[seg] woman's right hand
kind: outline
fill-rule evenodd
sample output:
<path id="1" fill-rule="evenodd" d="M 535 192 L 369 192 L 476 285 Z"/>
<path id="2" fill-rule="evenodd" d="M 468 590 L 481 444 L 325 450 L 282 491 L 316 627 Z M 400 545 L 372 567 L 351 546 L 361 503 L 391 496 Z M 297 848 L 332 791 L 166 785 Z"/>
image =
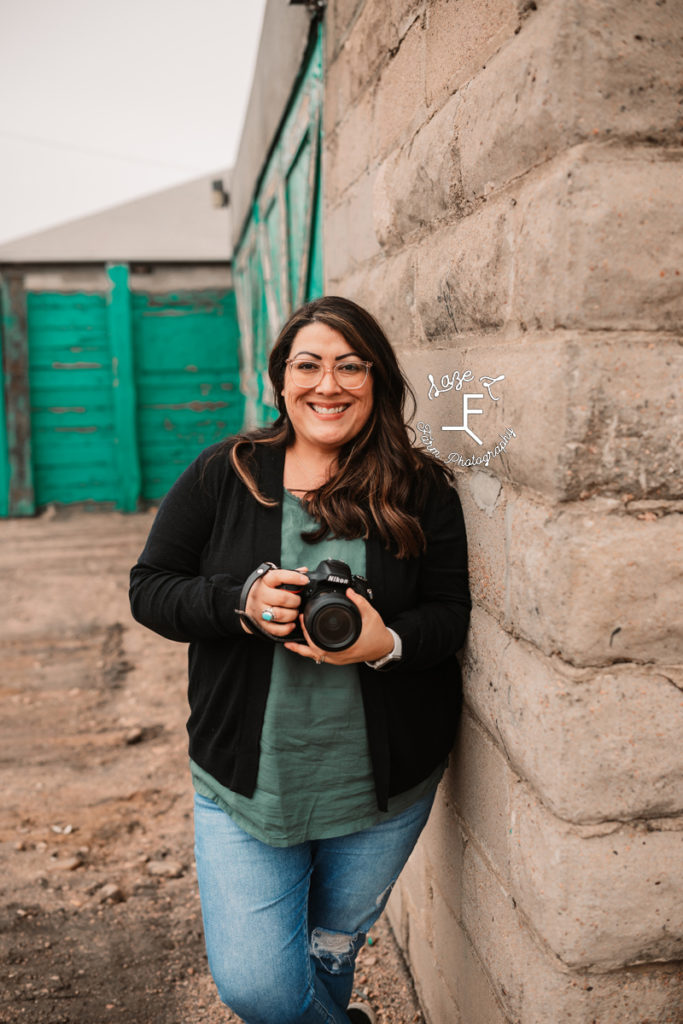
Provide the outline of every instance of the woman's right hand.
<path id="1" fill-rule="evenodd" d="M 259 578 L 250 589 L 246 604 L 245 611 L 248 617 L 258 624 L 259 628 L 275 637 L 286 637 L 294 628 L 297 621 L 301 599 L 298 593 L 288 590 L 278 589 L 282 583 L 303 587 L 309 582 L 308 577 L 298 570 L 272 569 Z M 270 621 L 263 618 L 263 611 L 270 611 L 274 617 Z M 244 629 L 248 628 L 243 621 Z"/>

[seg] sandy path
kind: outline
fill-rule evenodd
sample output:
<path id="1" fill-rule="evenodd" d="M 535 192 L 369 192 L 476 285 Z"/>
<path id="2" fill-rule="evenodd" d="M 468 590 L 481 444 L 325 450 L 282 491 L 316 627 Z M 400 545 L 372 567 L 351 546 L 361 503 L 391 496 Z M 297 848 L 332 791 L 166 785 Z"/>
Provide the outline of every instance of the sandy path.
<path id="1" fill-rule="evenodd" d="M 5 975 L 0 991 L 0 1024 L 227 1024 L 238 1021 L 218 1002 L 206 967 L 192 855 L 191 794 L 186 762 L 185 647 L 158 638 L 130 620 L 126 578 L 148 531 L 152 514 L 125 516 L 113 512 L 64 510 L 28 520 L 0 520 L 0 594 L 2 665 L 0 684 L 0 781 L 3 797 L 0 819 L 0 949 Z M 357 985 L 372 996 L 382 1021 L 399 1024 L 422 1020 L 406 971 L 386 923 L 374 929 L 375 944 L 362 950 Z"/>

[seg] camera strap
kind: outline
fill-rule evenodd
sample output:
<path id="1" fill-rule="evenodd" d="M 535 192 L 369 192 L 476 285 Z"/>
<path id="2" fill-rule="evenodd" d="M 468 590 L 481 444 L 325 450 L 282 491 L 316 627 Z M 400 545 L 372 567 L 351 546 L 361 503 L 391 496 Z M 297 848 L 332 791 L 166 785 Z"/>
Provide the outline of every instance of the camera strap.
<path id="1" fill-rule="evenodd" d="M 263 562 L 249 575 L 245 581 L 241 591 L 236 613 L 247 621 L 249 625 L 263 635 L 272 640 L 272 636 L 260 627 L 261 626 L 246 613 L 246 605 L 251 588 L 259 579 L 272 569 L 278 568 L 273 562 Z"/>

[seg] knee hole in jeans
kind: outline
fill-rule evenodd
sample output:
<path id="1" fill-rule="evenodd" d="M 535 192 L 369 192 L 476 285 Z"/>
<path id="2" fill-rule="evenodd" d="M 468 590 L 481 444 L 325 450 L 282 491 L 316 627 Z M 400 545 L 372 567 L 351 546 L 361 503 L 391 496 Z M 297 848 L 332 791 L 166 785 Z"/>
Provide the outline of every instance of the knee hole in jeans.
<path id="1" fill-rule="evenodd" d="M 352 934 L 341 932 L 335 932 L 317 927 L 311 931 L 310 948 L 311 954 L 329 974 L 338 974 L 346 968 L 352 968 L 357 954 L 365 940 L 365 932 L 359 932 Z"/>

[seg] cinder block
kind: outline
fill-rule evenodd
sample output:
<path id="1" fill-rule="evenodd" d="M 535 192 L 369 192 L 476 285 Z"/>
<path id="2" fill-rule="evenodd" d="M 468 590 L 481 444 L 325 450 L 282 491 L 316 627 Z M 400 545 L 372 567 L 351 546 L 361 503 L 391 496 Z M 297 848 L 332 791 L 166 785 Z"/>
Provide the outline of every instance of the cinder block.
<path id="1" fill-rule="evenodd" d="M 336 58 L 328 63 L 324 79 L 323 118 L 324 138 L 328 137 L 347 114 L 352 105 L 351 69 L 342 52 Z"/>
<path id="2" fill-rule="evenodd" d="M 427 932 L 424 927 L 422 908 L 417 907 L 413 901 L 411 892 L 408 887 L 404 886 L 402 894 L 406 924 L 406 942 L 403 949 L 408 950 L 411 930 L 416 931 L 422 937 L 419 941 L 423 941 L 430 946 L 430 939 Z"/>
<path id="3" fill-rule="evenodd" d="M 655 0 L 635 0 L 625 4 L 615 0 L 583 0 L 573 12 L 567 4 L 569 17 L 573 14 L 575 28 L 581 30 L 581 67 L 576 79 L 576 97 L 580 102 L 578 109 L 579 125 L 588 135 L 609 129 L 627 137 L 636 136 L 673 144 L 682 142 L 683 128 L 680 117 L 680 93 L 678 87 L 683 75 L 683 7 L 676 3 L 661 4 Z"/>
<path id="4" fill-rule="evenodd" d="M 452 758 L 452 767 L 444 781 L 444 793 L 449 802 L 453 804 L 466 829 L 485 853 L 500 877 L 505 881 L 509 876 L 509 851 L 510 795 L 518 780 L 509 767 L 505 757 L 489 736 L 465 709 L 461 719 L 461 723 Z"/>
<path id="5" fill-rule="evenodd" d="M 400 876 L 393 889 L 385 910 L 388 919 L 397 941 L 402 948 L 406 948 L 408 939 L 408 919 L 407 908 L 403 896 L 403 882 Z"/>
<path id="6" fill-rule="evenodd" d="M 368 90 L 327 139 L 324 151 L 324 169 L 326 202 L 333 205 L 338 201 L 348 187 L 369 169 L 373 95 Z"/>
<path id="7" fill-rule="evenodd" d="M 503 632 L 498 622 L 479 608 L 474 608 L 464 663 L 464 684 L 467 703 L 508 755 L 513 769 L 533 786 L 545 804 L 558 816 L 570 822 L 585 823 L 683 814 L 683 753 L 679 739 L 683 732 L 683 674 L 676 668 L 657 669 L 647 665 L 617 664 L 606 670 L 576 669 L 556 657 L 546 658 L 528 644 Z"/>
<path id="8" fill-rule="evenodd" d="M 465 854 L 463 893 L 463 919 L 466 933 L 492 981 L 494 989 L 509 1018 L 527 1024 L 584 1024 L 594 1020 L 604 1024 L 624 1024 L 631 1021 L 647 1021 L 653 1024 L 676 1024 L 683 999 L 683 975 L 679 964 L 663 965 L 644 964 L 637 967 L 605 973 L 571 971 L 530 931 L 518 902 L 505 891 L 471 844 Z"/>
<path id="9" fill-rule="evenodd" d="M 506 490 L 491 468 L 491 472 L 475 468 L 464 470 L 459 474 L 457 485 L 467 528 L 470 587 L 473 602 L 500 620 L 505 616 L 506 600 L 505 564 L 506 560 L 506 529 L 505 524 Z"/>
<path id="10" fill-rule="evenodd" d="M 515 280 L 514 317 L 531 329 L 568 327 L 626 331 L 677 330 L 683 320 L 683 208 L 679 201 L 681 186 L 681 169 L 677 154 L 643 149 L 581 146 L 543 171 L 531 175 L 519 194 L 515 232 Z"/>
<path id="11" fill-rule="evenodd" d="M 376 78 L 380 70 L 398 45 L 398 35 L 392 18 L 387 16 L 386 4 L 367 0 L 361 7 L 344 44 L 343 59 L 349 64 L 351 76 L 351 101 L 355 102 L 361 94 Z"/>
<path id="12" fill-rule="evenodd" d="M 392 59 L 418 16 L 422 7 L 422 0 L 391 0 L 390 4 L 373 0 L 342 0 L 328 7 L 326 14 L 326 59 L 324 121 L 326 132 L 330 132 L 341 121 L 366 90 L 372 87 L 383 64 Z"/>
<path id="13" fill-rule="evenodd" d="M 427 851 L 428 847 L 425 841 L 421 837 L 401 873 L 402 897 L 407 907 L 411 923 L 409 927 L 418 926 L 423 935 L 431 942 L 432 903 L 433 899 L 432 871 Z"/>
<path id="14" fill-rule="evenodd" d="M 421 14 L 423 7 L 423 0 L 390 0 L 391 16 L 393 22 L 396 29 L 399 40 L 403 38 L 415 19 Z"/>
<path id="15" fill-rule="evenodd" d="M 434 346 L 457 336 L 514 330 L 518 332 L 564 329 L 626 331 L 676 330 L 683 321 L 683 216 L 678 198 L 681 177 L 680 162 L 641 149 L 628 151 L 588 146 L 577 149 L 527 176 L 510 194 L 499 194 L 466 218 L 432 232 L 418 247 L 417 303 L 426 339 Z M 378 228 L 387 229 L 379 210 Z"/>
<path id="16" fill-rule="evenodd" d="M 432 232 L 421 244 L 417 253 L 417 307 L 425 335 L 430 345 L 448 343 L 459 335 L 471 333 L 482 334 L 500 330 L 509 319 L 513 279 L 513 237 L 510 201 L 504 198 L 488 204 L 462 220 Z"/>
<path id="17" fill-rule="evenodd" d="M 516 0 L 428 0 L 426 41 L 427 49 L 427 99 L 430 107 L 441 105 L 448 96 L 474 76 L 507 38 L 512 37 L 519 23 Z"/>
<path id="18" fill-rule="evenodd" d="M 461 1008 L 463 1020 L 467 1024 L 506 1024 L 507 1020 L 497 999 L 492 985 L 458 920 L 450 910 L 436 886 L 433 910 L 433 954 L 437 969 L 454 1003 Z"/>
<path id="19" fill-rule="evenodd" d="M 458 1006 L 452 997 L 435 961 L 433 951 L 416 929 L 411 928 L 407 956 L 415 983 L 418 996 L 428 1024 L 469 1024 L 462 1020 Z"/>
<path id="20" fill-rule="evenodd" d="M 615 822 L 592 826 L 574 826 L 557 819 L 522 785 L 513 796 L 514 827 L 511 848 L 514 892 L 532 925 L 562 962 L 571 967 L 610 970 L 626 965 L 657 960 L 677 960 L 683 958 L 683 904 L 680 898 L 680 868 L 683 851 L 683 820 L 679 818 L 680 831 L 657 831 L 646 822 L 626 825 Z"/>
<path id="21" fill-rule="evenodd" d="M 636 331 L 674 330 L 683 319 L 683 233 L 677 199 L 680 174 L 679 165 L 639 151 L 620 162 L 615 151 L 582 149 L 531 176 L 519 187 L 518 197 L 500 196 L 461 220 L 433 231 L 415 250 L 417 262 L 416 303 L 426 342 L 432 346 L 489 333 L 574 329 Z M 399 238 L 398 223 L 407 231 L 410 225 L 399 187 L 394 198 L 388 179 L 390 164 L 384 164 L 372 186 L 375 195 L 367 194 L 371 177 L 365 174 L 349 192 L 362 194 L 362 204 L 333 206 L 328 219 L 328 236 L 336 242 L 327 246 L 329 277 L 339 279 L 381 250 L 375 228 L 386 245 Z M 586 395 L 567 411 L 581 424 Z M 610 382 L 626 392 L 633 382 L 627 373 Z M 543 385 L 526 398 L 529 408 L 543 396 Z M 611 400 L 608 388 L 593 394 L 603 405 Z M 405 188 L 410 189 L 412 180 L 406 170 Z M 347 220 L 361 217 L 362 221 L 349 226 Z"/>
<path id="22" fill-rule="evenodd" d="M 370 174 L 365 174 L 345 194 L 343 200 L 327 210 L 327 227 L 328 237 L 334 240 L 334 245 L 326 246 L 325 255 L 326 273 L 331 280 L 338 280 L 348 274 L 378 253 L 379 248 L 372 224 L 372 180 Z"/>
<path id="23" fill-rule="evenodd" d="M 572 105 L 565 92 L 573 89 L 571 71 L 573 55 L 578 45 L 576 29 L 568 24 L 567 3 L 550 2 L 543 5 L 534 17 L 525 22 L 520 32 L 461 91 L 461 103 L 457 112 L 457 136 L 464 194 L 471 201 L 501 187 L 530 168 L 542 163 L 576 141 L 572 129 Z"/>
<path id="24" fill-rule="evenodd" d="M 398 350 L 416 345 L 419 327 L 415 310 L 415 256 L 409 249 L 387 257 L 383 256 L 336 279 L 328 276 L 327 283 L 328 293 L 345 295 L 369 309 L 381 323 L 389 338 Z"/>
<path id="25" fill-rule="evenodd" d="M 455 974 L 448 976 L 444 966 L 441 973 L 450 980 L 451 985 L 455 987 L 455 992 L 458 1004 L 462 1007 L 463 1020 L 470 1024 L 508 1024 L 509 1020 L 496 995 L 494 986 L 483 967 L 466 934 L 460 929 L 459 941 L 455 947 L 459 953 L 457 962 L 452 962 L 451 970 Z"/>
<path id="26" fill-rule="evenodd" d="M 424 35 L 419 21 L 414 23 L 405 36 L 398 50 L 383 68 L 376 89 L 374 114 L 373 155 L 382 159 L 392 146 L 410 138 L 424 121 L 426 116 L 424 92 L 425 68 Z"/>
<path id="27" fill-rule="evenodd" d="M 457 94 L 449 100 L 403 147 L 393 150 L 378 170 L 375 182 L 373 207 L 376 233 L 383 247 L 394 248 L 403 244 L 408 237 L 426 228 L 432 233 L 440 220 L 461 208 L 463 203 L 458 154 L 455 139 L 455 118 L 461 99 Z"/>
<path id="28" fill-rule="evenodd" d="M 519 34 L 509 41 L 462 90 L 463 102 L 459 110 L 458 135 L 465 193 L 469 200 L 486 194 L 577 143 L 601 137 L 650 138 L 677 144 L 682 139 L 676 85 L 683 71 L 680 42 L 683 20 L 680 6 L 643 0 L 625 4 L 607 0 L 579 0 L 573 4 L 557 0 L 543 4 L 533 18 L 525 21 Z"/>
<path id="29" fill-rule="evenodd" d="M 679 451 L 683 401 L 677 382 L 683 374 L 683 354 L 677 337 L 660 334 L 654 342 L 651 334 L 559 332 L 507 341 L 462 340 L 456 349 L 402 351 L 402 359 L 418 397 L 416 421 L 428 424 L 441 457 L 455 456 L 452 462 L 474 488 L 475 473 L 488 474 L 504 486 L 508 478 L 554 500 L 565 501 L 602 493 L 653 499 L 676 499 L 680 494 Z M 491 498 L 480 492 L 467 521 L 475 538 L 481 528 L 486 545 L 493 525 L 483 523 L 482 512 L 489 516 Z M 470 408 L 483 410 L 467 419 L 482 445 L 462 431 L 442 431 L 444 425 L 464 425 L 463 397 L 467 392 L 483 396 L 469 401 Z M 504 450 L 484 464 L 463 466 L 462 460 L 482 458 L 494 448 L 509 427 L 515 432 Z M 502 375 L 504 379 L 488 389 L 483 382 Z M 436 320 L 442 307 L 430 315 Z"/>
<path id="30" fill-rule="evenodd" d="M 623 514 L 621 502 L 597 499 L 557 510 L 520 497 L 507 503 L 508 561 L 508 613 L 506 629 L 531 641 L 547 655 L 555 654 L 576 666 L 599 666 L 628 659 L 670 665 L 683 661 L 679 591 L 683 570 L 683 554 L 678 516 L 668 515 L 648 522 Z"/>
<path id="31" fill-rule="evenodd" d="M 345 118 L 348 112 L 368 89 L 372 88 L 383 67 L 386 72 L 397 59 L 392 57 L 400 47 L 397 27 L 391 16 L 387 16 L 386 5 L 366 0 L 349 19 L 345 19 L 345 25 L 351 24 L 335 41 L 335 52 L 326 74 L 324 105 L 326 133 L 330 131 Z M 403 63 L 398 63 L 402 73 L 397 77 L 396 72 L 388 71 L 392 87 L 400 91 L 412 88 L 412 78 L 407 76 Z M 405 110 L 405 100 L 401 101 L 397 96 L 399 108 Z M 420 91 L 422 101 L 424 88 L 422 84 Z"/>
<path id="32" fill-rule="evenodd" d="M 601 976 L 590 975 L 580 980 L 587 988 L 589 982 L 594 991 L 587 993 L 588 1014 L 583 1020 L 598 1020 L 603 1024 L 624 1024 L 631 1021 L 647 1021 L 653 1024 L 677 1024 L 683 1004 L 683 973 L 679 963 L 646 965 Z"/>
<path id="33" fill-rule="evenodd" d="M 359 7 L 372 2 L 372 0 L 328 0 L 325 16 L 325 28 L 326 54 L 329 61 L 337 55 L 351 28 L 354 18 Z"/>
<path id="34" fill-rule="evenodd" d="M 461 959 L 462 934 L 457 918 L 453 913 L 435 881 L 434 886 L 434 899 L 432 907 L 432 916 L 431 929 L 433 954 L 439 972 L 444 979 L 454 1001 L 459 1002 L 456 987 L 456 977 L 461 974 L 462 966 Z"/>
<path id="35" fill-rule="evenodd" d="M 444 780 L 439 788 L 429 820 L 421 838 L 427 852 L 431 881 L 438 891 L 438 898 L 446 902 L 451 913 L 458 919 L 461 910 L 462 862 L 466 841 L 456 814 L 454 804 L 447 794 L 447 788 L 454 788 Z"/>
<path id="36" fill-rule="evenodd" d="M 678 468 L 683 420 L 683 397 L 676 383 L 683 374 L 683 352 L 678 338 L 660 334 L 655 342 L 650 334 L 620 334 L 617 341 L 613 333 L 568 338 L 564 353 L 565 393 L 563 446 L 565 457 L 558 451 L 558 461 L 563 463 L 565 496 L 583 498 L 594 493 L 613 493 L 640 498 L 675 499 L 681 495 L 681 482 Z M 523 473 L 527 480 L 531 480 L 531 465 L 529 461 Z M 520 431 L 526 431 L 528 420 L 520 419 Z M 558 380 L 555 396 L 561 387 Z"/>
<path id="37" fill-rule="evenodd" d="M 491 977 L 496 994 L 510 1017 L 528 1024 L 555 1024 L 568 1018 L 562 1016 L 565 1006 L 562 996 L 564 978 L 549 966 L 543 953 L 530 934 L 515 900 L 501 885 L 471 843 L 465 850 L 463 877 L 463 906 L 462 921 L 466 934 Z M 546 1016 L 537 1016 L 530 1010 L 535 1004 L 547 1005 Z M 538 993 L 535 999 L 529 997 L 532 989 Z"/>
<path id="38" fill-rule="evenodd" d="M 579 148 L 527 176 L 512 194 L 501 194 L 464 219 L 430 234 L 418 250 L 418 305 L 426 338 L 433 342 L 463 334 L 499 331 L 508 324 L 521 331 L 565 328 L 628 331 L 675 330 L 683 320 L 683 217 L 678 200 L 681 176 L 680 162 L 643 149 L 625 151 L 589 146 Z"/>
<path id="39" fill-rule="evenodd" d="M 433 955 L 437 970 L 455 1004 L 461 1008 L 463 1019 L 468 1024 L 507 1024 L 507 1019 L 496 996 L 492 982 L 486 975 L 468 938 L 455 916 L 440 897 L 437 889 L 434 900 Z M 451 1024 L 448 1019 L 443 1024 Z"/>

